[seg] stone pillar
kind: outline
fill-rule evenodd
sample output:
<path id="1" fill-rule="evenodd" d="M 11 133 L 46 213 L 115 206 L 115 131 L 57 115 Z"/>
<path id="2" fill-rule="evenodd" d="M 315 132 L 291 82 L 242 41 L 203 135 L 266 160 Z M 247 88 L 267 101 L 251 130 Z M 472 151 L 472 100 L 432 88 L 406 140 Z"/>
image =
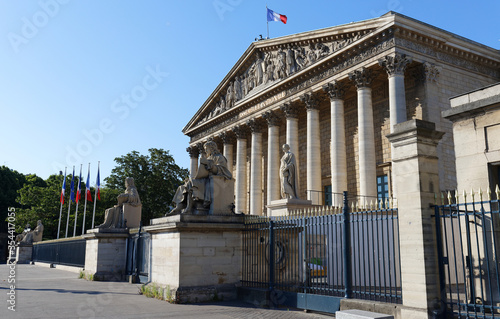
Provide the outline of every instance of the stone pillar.
<path id="1" fill-rule="evenodd" d="M 262 192 L 263 188 L 262 177 L 262 173 L 263 169 L 262 164 L 262 134 L 263 124 L 260 119 L 252 119 L 247 122 L 247 124 L 250 128 L 252 137 L 251 147 L 250 188 L 250 215 L 263 215 L 262 199 L 263 195 Z"/>
<path id="2" fill-rule="evenodd" d="M 247 155 L 247 130 L 245 126 L 238 126 L 233 128 L 233 131 L 236 136 L 237 140 L 236 166 L 235 183 L 235 212 L 238 213 L 243 212 L 244 214 L 247 210 L 247 191 L 246 187 L 247 183 L 246 161 Z"/>
<path id="3" fill-rule="evenodd" d="M 379 60 L 379 65 L 383 67 L 388 74 L 389 90 L 390 127 L 390 132 L 393 132 L 394 125 L 406 121 L 406 100 L 405 96 L 404 73 L 407 65 L 413 61 L 404 54 L 395 53 L 387 56 Z"/>
<path id="4" fill-rule="evenodd" d="M 359 195 L 361 196 L 360 200 L 368 202 L 377 198 L 376 179 L 376 163 L 375 150 L 374 127 L 371 90 L 371 83 L 373 79 L 372 70 L 361 68 L 349 74 L 349 78 L 354 82 L 357 88 L 358 102 L 358 138 L 359 160 L 359 180 L 360 190 Z"/>
<path id="5" fill-rule="evenodd" d="M 394 180 L 397 185 L 398 213 L 399 224 L 403 305 L 408 307 L 402 308 L 401 318 L 431 318 L 430 310 L 439 305 L 440 293 L 436 235 L 435 230 L 434 210 L 431 206 L 434 202 L 434 194 L 439 191 L 438 162 L 437 145 L 444 133 L 436 131 L 434 123 L 418 120 L 412 120 L 395 125 L 393 133 L 387 136 L 394 148 L 393 161 Z"/>
<path id="6" fill-rule="evenodd" d="M 345 85 L 337 81 L 333 81 L 322 88 L 329 95 L 331 104 L 331 159 L 331 174 L 332 196 L 332 204 L 335 206 L 341 206 L 342 202 L 342 197 L 343 191 L 347 191 L 347 168 L 346 145 L 345 130 L 344 107 L 344 101 Z"/>
<path id="7" fill-rule="evenodd" d="M 32 260 L 33 244 L 19 243 L 16 247 L 16 256 L 15 260 L 16 264 L 26 264 L 31 262 Z"/>
<path id="8" fill-rule="evenodd" d="M 299 187 L 299 189 L 297 190 L 299 198 L 301 197 L 300 190 L 300 158 L 299 149 L 298 126 L 298 110 L 297 106 L 289 103 L 284 103 L 280 109 L 285 113 L 286 119 L 286 142 L 290 147 L 291 152 L 295 154 L 297 169 L 297 176 Z"/>
<path id="9" fill-rule="evenodd" d="M 301 100 L 305 103 L 307 112 L 307 199 L 312 201 L 313 205 L 322 205 L 321 172 L 321 148 L 319 112 L 319 103 L 312 93 L 309 93 L 302 96 Z"/>
<path id="10" fill-rule="evenodd" d="M 129 233 L 127 229 L 106 229 L 97 228 L 88 230 L 82 237 L 86 240 L 85 268 L 86 273 L 94 276 L 95 280 L 112 281 L 121 281 L 125 280 L 126 264 L 126 244 Z"/>
<path id="11" fill-rule="evenodd" d="M 234 139 L 232 135 L 228 132 L 224 132 L 220 134 L 220 138 L 222 139 L 223 143 L 223 154 L 226 158 L 227 160 L 227 164 L 228 168 L 231 173 L 233 172 L 233 149 Z"/>
<path id="12" fill-rule="evenodd" d="M 190 157 L 190 177 L 194 178 L 196 176 L 198 169 L 198 162 L 199 150 L 197 146 L 190 146 L 185 150 L 189 153 Z"/>
<path id="13" fill-rule="evenodd" d="M 275 112 L 269 111 L 262 116 L 266 119 L 268 126 L 268 156 L 267 161 L 268 165 L 267 174 L 267 205 L 271 205 L 271 201 L 278 200 L 281 198 L 280 191 L 280 178 L 279 174 L 280 158 L 279 131 L 280 118 L 276 114 Z M 267 211 L 267 216 L 271 216 L 271 210 L 268 206 Z"/>

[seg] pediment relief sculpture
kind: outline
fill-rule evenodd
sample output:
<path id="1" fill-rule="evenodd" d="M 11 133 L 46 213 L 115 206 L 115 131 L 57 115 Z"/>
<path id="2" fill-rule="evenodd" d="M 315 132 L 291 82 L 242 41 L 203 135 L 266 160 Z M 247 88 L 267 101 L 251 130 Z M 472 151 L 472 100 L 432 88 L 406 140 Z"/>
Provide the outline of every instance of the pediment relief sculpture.
<path id="1" fill-rule="evenodd" d="M 250 66 L 241 71 L 228 83 L 226 87 L 222 88 L 220 97 L 205 113 L 196 125 L 199 125 L 221 114 L 234 107 L 238 101 L 242 100 L 255 89 L 272 82 L 286 78 L 304 69 L 341 49 L 362 37 L 362 33 L 358 32 L 342 39 L 330 42 L 312 42 L 308 44 L 302 45 L 291 43 L 283 45 L 276 50 L 266 52 L 256 51 L 253 55 L 253 60 Z"/>

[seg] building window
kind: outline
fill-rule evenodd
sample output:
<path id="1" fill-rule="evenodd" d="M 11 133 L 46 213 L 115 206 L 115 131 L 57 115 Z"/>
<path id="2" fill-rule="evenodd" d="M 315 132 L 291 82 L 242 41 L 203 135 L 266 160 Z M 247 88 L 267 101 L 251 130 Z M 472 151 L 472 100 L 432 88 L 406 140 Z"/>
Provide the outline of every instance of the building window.
<path id="1" fill-rule="evenodd" d="M 500 164 L 495 163 L 493 164 L 490 163 L 488 166 L 489 173 L 488 171 L 489 179 L 489 185 L 492 192 L 494 192 L 496 188 L 496 187 L 500 182 Z"/>
<path id="2" fill-rule="evenodd" d="M 377 198 L 380 203 L 378 208 L 385 208 L 385 202 L 389 197 L 389 193 L 388 176 L 386 175 L 380 175 L 382 176 L 377 176 Z"/>
<path id="3" fill-rule="evenodd" d="M 332 206 L 332 187 L 331 185 L 327 185 L 325 186 L 324 187 L 324 194 L 325 192 L 324 200 L 325 198 L 324 205 L 327 206 Z"/>

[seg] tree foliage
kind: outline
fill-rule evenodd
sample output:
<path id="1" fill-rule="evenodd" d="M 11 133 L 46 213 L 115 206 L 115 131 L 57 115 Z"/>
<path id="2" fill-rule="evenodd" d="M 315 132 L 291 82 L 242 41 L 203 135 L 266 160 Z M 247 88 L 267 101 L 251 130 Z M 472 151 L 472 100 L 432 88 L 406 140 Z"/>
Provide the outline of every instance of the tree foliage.
<path id="1" fill-rule="evenodd" d="M 106 187 L 124 190 L 124 182 L 126 177 L 133 177 L 141 199 L 142 205 L 142 220 L 144 225 L 149 225 L 150 219 L 163 216 L 168 211 L 177 188 L 188 175 L 188 170 L 180 167 L 176 164 L 172 155 L 170 155 L 168 150 L 151 148 L 148 155 L 142 155 L 135 150 L 122 157 L 114 158 L 117 165 L 112 171 L 110 176 L 105 179 Z"/>
<path id="2" fill-rule="evenodd" d="M 3 222 L 7 217 L 8 207 L 20 207 L 19 203 L 16 202 L 17 192 L 20 188 L 21 189 L 26 181 L 26 177 L 22 174 L 5 166 L 1 166 L 0 169 L 0 220 L 2 221 L 0 224 L 0 232 L 7 232 L 7 224 Z"/>

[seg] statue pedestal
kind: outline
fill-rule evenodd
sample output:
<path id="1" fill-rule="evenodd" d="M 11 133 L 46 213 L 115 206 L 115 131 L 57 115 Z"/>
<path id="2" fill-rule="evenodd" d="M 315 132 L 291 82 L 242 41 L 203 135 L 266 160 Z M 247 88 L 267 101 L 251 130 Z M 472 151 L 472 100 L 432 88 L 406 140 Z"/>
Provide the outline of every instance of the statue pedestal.
<path id="1" fill-rule="evenodd" d="M 228 180 L 222 176 L 210 176 L 211 198 L 211 202 L 209 214 L 214 215 L 226 215 L 232 213 L 232 209 L 231 207 L 234 202 L 234 179 Z"/>
<path id="2" fill-rule="evenodd" d="M 129 204 L 125 203 L 123 205 L 123 222 L 125 223 L 126 220 L 126 227 L 129 228 L 138 228 L 140 225 L 140 223 L 142 215 L 142 205 L 137 206 L 133 206 Z"/>
<path id="3" fill-rule="evenodd" d="M 298 199 L 281 199 L 277 200 L 271 201 L 271 204 L 267 205 L 270 211 L 270 216 L 285 216 L 289 215 L 290 211 L 299 209 L 310 208 L 312 205 L 312 201 L 308 200 Z"/>
<path id="4" fill-rule="evenodd" d="M 97 280 L 110 281 L 121 281 L 125 280 L 126 266 L 126 244 L 129 233 L 127 229 L 103 229 L 98 228 L 88 230 L 86 234 L 82 237 L 86 239 L 85 272 L 94 276 Z"/>
<path id="5" fill-rule="evenodd" d="M 26 264 L 31 262 L 32 258 L 33 245 L 32 244 L 28 244 L 20 243 L 16 248 L 16 263 L 19 264 Z"/>
<path id="6" fill-rule="evenodd" d="M 164 288 L 164 297 L 169 296 L 174 300 L 181 303 L 237 299 L 237 287 L 240 283 L 242 262 L 242 231 L 244 227 L 244 215 L 232 215 L 226 216 L 181 214 L 151 220 L 151 225 L 142 229 L 151 234 L 152 255 L 151 266 L 151 282 Z"/>

